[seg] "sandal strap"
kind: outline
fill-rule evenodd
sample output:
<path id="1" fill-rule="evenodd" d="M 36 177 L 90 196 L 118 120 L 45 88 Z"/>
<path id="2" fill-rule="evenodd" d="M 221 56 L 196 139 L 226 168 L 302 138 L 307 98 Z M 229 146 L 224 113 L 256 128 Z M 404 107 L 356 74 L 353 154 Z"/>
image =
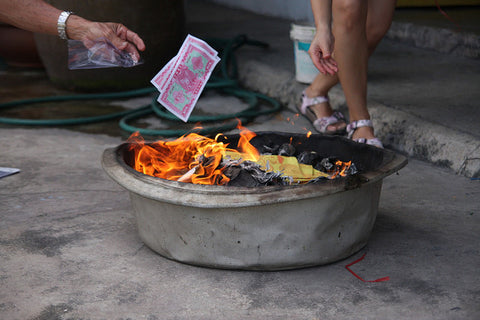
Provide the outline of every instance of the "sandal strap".
<path id="1" fill-rule="evenodd" d="M 306 114 L 307 110 L 307 108 L 316 104 L 324 103 L 329 101 L 328 97 L 324 96 L 319 96 L 311 98 L 309 98 L 306 94 L 305 89 L 302 93 L 302 103 L 300 109 L 301 113 L 304 115 Z"/>
<path id="2" fill-rule="evenodd" d="M 324 117 L 316 119 L 313 123 L 313 125 L 316 129 L 317 131 L 322 132 L 322 133 L 327 131 L 327 127 L 330 125 L 337 123 L 341 121 L 345 121 L 345 117 L 344 116 L 341 112 L 337 111 L 335 111 L 332 115 L 328 117 Z"/>
<path id="3" fill-rule="evenodd" d="M 363 119 L 361 120 L 353 121 L 349 124 L 347 126 L 346 130 L 348 135 L 346 136 L 350 139 L 351 139 L 356 129 L 358 128 L 365 127 L 369 127 L 373 128 L 373 122 L 369 119 Z M 363 138 L 352 139 L 354 141 L 360 143 L 362 143 L 375 146 L 379 148 L 383 148 L 383 144 L 382 143 L 377 137 L 369 139 Z"/>
<path id="4" fill-rule="evenodd" d="M 357 128 L 364 127 L 372 127 L 373 129 L 373 122 L 369 119 L 363 119 L 361 120 L 353 121 L 348 124 L 346 130 L 348 135 L 348 139 L 352 137 L 354 132 Z"/>
<path id="5" fill-rule="evenodd" d="M 377 138 L 365 139 L 367 138 L 360 138 L 352 140 L 359 143 L 362 143 L 375 146 L 379 148 L 384 148 L 382 142 Z"/>

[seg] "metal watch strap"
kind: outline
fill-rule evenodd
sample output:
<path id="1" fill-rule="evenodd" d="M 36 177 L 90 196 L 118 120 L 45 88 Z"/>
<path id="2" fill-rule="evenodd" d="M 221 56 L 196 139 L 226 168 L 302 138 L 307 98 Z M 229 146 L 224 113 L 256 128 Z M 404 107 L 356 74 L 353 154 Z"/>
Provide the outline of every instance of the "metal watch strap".
<path id="1" fill-rule="evenodd" d="M 60 38 L 65 40 L 69 39 L 67 38 L 66 29 L 66 24 L 67 20 L 72 13 L 73 15 L 73 12 L 67 11 L 63 11 L 60 15 L 58 19 L 57 26 L 57 30 Z"/>

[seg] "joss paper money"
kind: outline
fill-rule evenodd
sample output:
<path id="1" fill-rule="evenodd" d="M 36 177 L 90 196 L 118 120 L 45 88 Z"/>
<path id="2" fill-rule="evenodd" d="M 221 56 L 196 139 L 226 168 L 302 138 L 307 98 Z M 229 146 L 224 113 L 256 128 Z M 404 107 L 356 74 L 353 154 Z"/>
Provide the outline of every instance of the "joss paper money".
<path id="1" fill-rule="evenodd" d="M 168 110 L 187 123 L 187 121 L 210 76 L 213 70 L 220 59 L 215 55 L 212 56 L 212 51 L 206 51 L 203 44 L 191 39 L 185 42 L 185 45 L 181 48 L 173 65 L 169 71 L 167 67 L 168 74 L 168 78 L 159 81 L 160 86 L 160 94 L 157 100 L 161 104 Z"/>
<path id="2" fill-rule="evenodd" d="M 167 80 L 168 76 L 177 62 L 179 56 L 183 54 L 188 44 L 194 44 L 198 46 L 204 50 L 208 53 L 213 57 L 218 56 L 218 52 L 212 48 L 204 41 L 189 34 L 188 34 L 181 47 L 178 54 L 167 63 L 155 76 L 150 82 L 161 92 L 166 80 Z"/>
<path id="3" fill-rule="evenodd" d="M 161 93 L 161 89 L 172 70 L 177 60 L 178 56 L 177 54 L 176 56 L 169 61 L 152 79 L 151 82 Z"/>

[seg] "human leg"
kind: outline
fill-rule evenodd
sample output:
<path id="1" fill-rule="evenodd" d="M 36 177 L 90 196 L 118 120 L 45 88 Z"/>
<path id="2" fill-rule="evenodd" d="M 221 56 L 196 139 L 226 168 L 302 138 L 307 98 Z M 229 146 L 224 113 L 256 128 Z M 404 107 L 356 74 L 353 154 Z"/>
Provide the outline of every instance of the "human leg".
<path id="1" fill-rule="evenodd" d="M 395 8 L 396 0 L 368 0 L 368 4 L 365 27 L 364 26 L 367 45 L 368 58 L 372 54 L 380 41 L 388 30 L 390 26 Z M 310 98 L 321 96 L 327 97 L 329 90 L 339 82 L 338 75 L 327 75 L 319 73 L 312 83 L 305 89 L 305 94 Z M 333 111 L 327 100 L 310 107 L 317 117 L 317 118 L 328 117 L 332 115 Z M 328 130 L 335 130 L 344 127 L 345 123 L 341 122 L 328 126 Z M 358 9 L 352 8 L 350 10 L 359 12 Z M 366 96 L 365 98 L 365 109 L 366 107 Z M 360 131 L 366 130 L 364 129 L 357 129 Z M 348 6 L 348 3 L 343 5 Z M 337 17 L 337 20 L 341 19 Z M 371 131 L 369 128 L 367 131 Z"/>
<path id="2" fill-rule="evenodd" d="M 362 58 L 358 59 L 358 67 L 364 68 L 362 74 L 365 78 L 359 77 L 356 86 L 352 85 L 352 81 L 345 81 L 354 79 L 349 69 L 345 68 L 343 74 L 339 74 L 339 78 L 342 84 L 349 108 L 350 118 L 350 123 L 347 128 L 347 132 L 350 138 L 360 142 L 367 143 L 382 147 L 381 143 L 374 135 L 373 125 L 370 119 L 366 103 L 367 83 L 366 74 L 368 66 L 368 58 L 374 51 L 379 43 L 390 27 L 395 7 L 396 0 L 368 0 L 368 5 L 365 26 L 365 31 L 367 46 L 367 61 Z M 350 19 L 349 20 L 358 22 L 358 26 L 363 23 L 363 10 L 356 6 L 350 7 L 351 3 L 340 4 L 339 8 L 340 17 L 343 12 L 349 10 L 357 13 L 361 16 L 354 15 L 354 19 Z M 345 38 L 341 37 L 347 33 L 353 35 L 347 28 L 341 28 L 346 25 L 344 21 L 340 21 L 338 25 L 339 36 L 343 39 Z M 363 42 L 363 34 L 357 34 L 358 38 L 362 42 L 352 42 L 353 45 Z M 348 55 L 345 57 L 341 54 L 340 61 L 344 58 L 350 62 Z M 358 50 L 358 47 L 352 46 L 353 50 Z M 336 58 L 339 65 L 341 64 L 338 58 Z M 347 97 L 350 96 L 350 103 Z M 356 21 L 355 18 L 360 18 Z"/>
<path id="3" fill-rule="evenodd" d="M 389 29 L 392 22 L 394 12 L 396 5 L 396 0 L 368 0 L 368 6 L 366 26 L 366 30 L 368 46 L 369 56 L 373 53 L 377 46 L 380 42 Z"/>
<path id="4" fill-rule="evenodd" d="M 333 0 L 332 4 L 333 24 L 332 30 L 335 38 L 335 58 L 338 64 L 338 76 L 344 92 L 349 111 L 350 121 L 364 120 L 369 120 L 370 116 L 367 109 L 366 99 L 367 89 L 367 80 L 368 48 L 366 34 L 367 2 L 354 0 Z M 355 130 L 352 138 L 374 138 L 373 128 L 369 127 L 362 127 Z"/>
<path id="5" fill-rule="evenodd" d="M 331 117 L 334 113 L 328 100 L 328 92 L 334 85 L 338 83 L 338 77 L 335 75 L 325 75 L 320 73 L 308 87 L 307 87 L 302 95 L 302 104 L 304 108 L 306 103 L 310 112 L 313 112 L 315 119 L 326 119 Z M 343 118 L 338 117 L 337 121 L 329 120 L 330 124 L 325 127 L 325 132 L 340 132 L 346 128 L 346 122 Z M 305 114 L 306 109 L 301 113 Z M 313 120 L 309 116 L 309 120 Z"/>
<path id="6" fill-rule="evenodd" d="M 379 43 L 387 32 L 391 24 L 396 3 L 396 0 L 368 0 L 368 4 L 366 26 L 366 33 L 368 48 L 368 55 L 371 56 Z M 318 75 L 306 90 L 309 97 L 322 96 L 326 96 L 329 90 L 339 82 L 338 75 L 327 75 L 320 73 Z"/>

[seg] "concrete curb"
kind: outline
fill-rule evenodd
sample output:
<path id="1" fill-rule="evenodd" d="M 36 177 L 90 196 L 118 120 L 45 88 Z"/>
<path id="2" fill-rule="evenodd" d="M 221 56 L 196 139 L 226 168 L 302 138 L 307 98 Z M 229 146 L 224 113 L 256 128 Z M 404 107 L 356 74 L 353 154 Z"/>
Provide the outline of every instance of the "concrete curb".
<path id="1" fill-rule="evenodd" d="M 370 100 L 368 106 L 374 123 L 377 136 L 384 142 L 385 146 L 413 157 L 421 159 L 443 167 L 450 168 L 458 174 L 468 177 L 478 177 L 480 173 L 480 141 L 473 136 L 435 124 L 402 111 Z M 287 71 L 280 71 L 260 62 L 254 60 L 244 61 L 239 69 L 239 79 L 244 86 L 270 96 L 278 100 L 283 104 L 291 107 L 295 106 L 305 85 L 296 82 L 293 74 Z M 346 104 L 340 88 L 336 87 L 328 94 L 334 108 L 338 108 Z"/>
<path id="2" fill-rule="evenodd" d="M 458 32 L 448 29 L 431 27 L 410 23 L 393 22 L 385 37 L 391 40 L 403 42 L 418 48 L 434 50 L 438 52 L 476 59 L 480 59 L 480 36 L 473 33 Z"/>
<path id="3" fill-rule="evenodd" d="M 386 146 L 395 150 L 440 166 L 449 168 L 459 174 L 469 177 L 479 176 L 480 172 L 480 141 L 472 136 L 422 119 L 400 110 L 380 104 L 380 103 L 369 101 L 369 110 L 373 120 L 377 136 L 383 141 Z"/>

